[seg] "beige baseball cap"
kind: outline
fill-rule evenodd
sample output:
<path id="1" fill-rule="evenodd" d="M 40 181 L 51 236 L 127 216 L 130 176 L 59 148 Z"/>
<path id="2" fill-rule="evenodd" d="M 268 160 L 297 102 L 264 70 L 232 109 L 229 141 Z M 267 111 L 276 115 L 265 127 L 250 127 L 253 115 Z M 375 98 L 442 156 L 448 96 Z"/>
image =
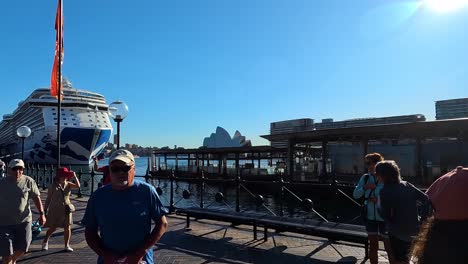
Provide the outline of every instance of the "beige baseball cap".
<path id="1" fill-rule="evenodd" d="M 9 162 L 8 167 L 11 168 L 20 167 L 25 168 L 25 166 L 23 160 L 19 159 L 14 159 Z"/>
<path id="2" fill-rule="evenodd" d="M 127 164 L 128 165 L 134 164 L 135 162 L 133 154 L 129 151 L 124 149 L 121 149 L 114 151 L 109 158 L 109 164 L 113 162 L 115 160 L 119 160 Z"/>

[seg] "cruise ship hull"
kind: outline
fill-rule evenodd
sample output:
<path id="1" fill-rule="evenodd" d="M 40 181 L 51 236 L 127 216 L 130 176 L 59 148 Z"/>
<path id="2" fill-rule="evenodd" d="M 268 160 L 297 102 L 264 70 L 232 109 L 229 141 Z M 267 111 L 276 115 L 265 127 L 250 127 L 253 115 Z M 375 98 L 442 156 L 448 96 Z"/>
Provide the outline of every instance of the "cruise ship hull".
<path id="1" fill-rule="evenodd" d="M 56 99 L 50 96 L 48 89 L 37 89 L 25 100 L 19 103 L 17 109 L 11 114 L 4 115 L 3 120 L 0 124 L 0 158 L 6 160 L 22 157 L 22 140 L 16 136 L 16 129 L 21 126 L 28 126 L 32 132 L 30 136 L 24 139 L 24 159 L 26 163 L 45 164 L 57 164 L 57 123 L 61 124 L 60 135 L 61 139 L 60 146 L 60 161 L 62 165 L 89 165 L 92 158 L 102 152 L 107 145 L 112 134 L 112 128 L 108 114 L 108 107 L 103 96 L 89 91 L 73 89 L 70 83 L 64 90 L 64 98 L 61 104 L 62 111 L 59 116 Z"/>

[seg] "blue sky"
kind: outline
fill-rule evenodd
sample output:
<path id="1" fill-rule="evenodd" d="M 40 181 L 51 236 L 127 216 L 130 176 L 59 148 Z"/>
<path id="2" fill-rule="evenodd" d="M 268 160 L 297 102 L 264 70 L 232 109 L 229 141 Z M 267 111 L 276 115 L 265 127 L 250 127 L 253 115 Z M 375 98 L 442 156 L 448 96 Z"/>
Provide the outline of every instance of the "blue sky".
<path id="1" fill-rule="evenodd" d="M 64 0 L 65 34 L 65 54 L 63 72 L 72 82 L 76 88 L 90 90 L 104 95 L 109 103 L 120 98 L 129 105 L 129 115 L 122 125 L 122 142 L 150 146 L 173 146 L 196 147 L 220 125 L 232 135 L 236 129 L 256 144 L 268 144 L 258 136 L 269 133 L 270 122 L 299 118 L 333 118 L 337 120 L 362 117 L 373 117 L 421 113 L 433 121 L 435 114 L 434 100 L 468 97 L 468 36 L 465 32 L 468 25 L 468 7 L 441 14 L 420 1 L 376 0 L 293 0 L 289 1 L 269 0 L 176 0 L 172 1 L 146 0 L 125 1 L 121 0 Z M 1 115 L 12 112 L 19 101 L 25 98 L 36 88 L 49 86 L 55 41 L 54 20 L 57 1 L 53 0 L 25 0 L 2 2 L 0 10 L 1 39 L 0 46 Z"/>

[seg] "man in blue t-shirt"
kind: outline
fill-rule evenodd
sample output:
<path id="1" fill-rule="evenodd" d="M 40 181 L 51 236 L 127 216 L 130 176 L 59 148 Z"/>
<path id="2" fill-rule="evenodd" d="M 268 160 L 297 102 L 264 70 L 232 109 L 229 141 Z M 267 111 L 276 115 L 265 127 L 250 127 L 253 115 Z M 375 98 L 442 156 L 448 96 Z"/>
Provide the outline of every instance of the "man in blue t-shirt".
<path id="1" fill-rule="evenodd" d="M 168 224 L 165 216 L 167 209 L 163 207 L 154 187 L 144 182 L 134 180 L 135 172 L 135 162 L 132 153 L 122 148 L 113 152 L 109 159 L 109 164 L 111 184 L 97 190 L 89 199 L 82 223 L 85 227 L 85 235 L 88 245 L 99 255 L 97 263 L 123 263 L 134 264 L 138 263 L 153 264 L 153 252 L 152 248 L 159 240 L 166 230 Z M 153 220 L 156 226 L 151 230 Z"/>

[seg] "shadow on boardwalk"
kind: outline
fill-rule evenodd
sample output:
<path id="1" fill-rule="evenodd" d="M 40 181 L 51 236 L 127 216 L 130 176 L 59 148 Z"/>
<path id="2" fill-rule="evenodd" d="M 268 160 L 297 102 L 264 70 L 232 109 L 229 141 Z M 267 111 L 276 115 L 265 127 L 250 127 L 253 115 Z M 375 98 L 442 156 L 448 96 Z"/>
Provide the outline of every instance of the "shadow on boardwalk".
<path id="1" fill-rule="evenodd" d="M 224 223 L 212 221 L 192 221 L 190 230 L 185 230 L 185 218 L 172 215 L 168 216 L 169 228 L 155 249 L 155 263 L 226 263 L 230 264 L 239 263 L 284 263 L 288 264 L 299 263 L 361 263 L 364 253 L 364 248 L 357 246 L 333 243 L 323 239 L 293 234 L 270 234 L 267 242 L 252 239 L 252 228 L 245 226 L 232 227 Z M 51 238 L 49 244 L 49 251 L 41 251 L 41 245 L 45 232 L 44 230 L 34 240 L 28 253 L 17 263 L 78 263 L 82 264 L 91 263 L 96 263 L 97 256 L 87 245 L 84 236 L 84 229 L 79 223 L 83 216 L 87 198 L 72 199 L 77 209 L 74 215 L 74 223 L 72 227 L 71 245 L 75 251 L 71 253 L 63 252 L 63 230 L 58 230 Z M 384 254 L 380 252 L 380 263 L 387 263 Z M 41 197 L 45 200 L 45 193 Z"/>

